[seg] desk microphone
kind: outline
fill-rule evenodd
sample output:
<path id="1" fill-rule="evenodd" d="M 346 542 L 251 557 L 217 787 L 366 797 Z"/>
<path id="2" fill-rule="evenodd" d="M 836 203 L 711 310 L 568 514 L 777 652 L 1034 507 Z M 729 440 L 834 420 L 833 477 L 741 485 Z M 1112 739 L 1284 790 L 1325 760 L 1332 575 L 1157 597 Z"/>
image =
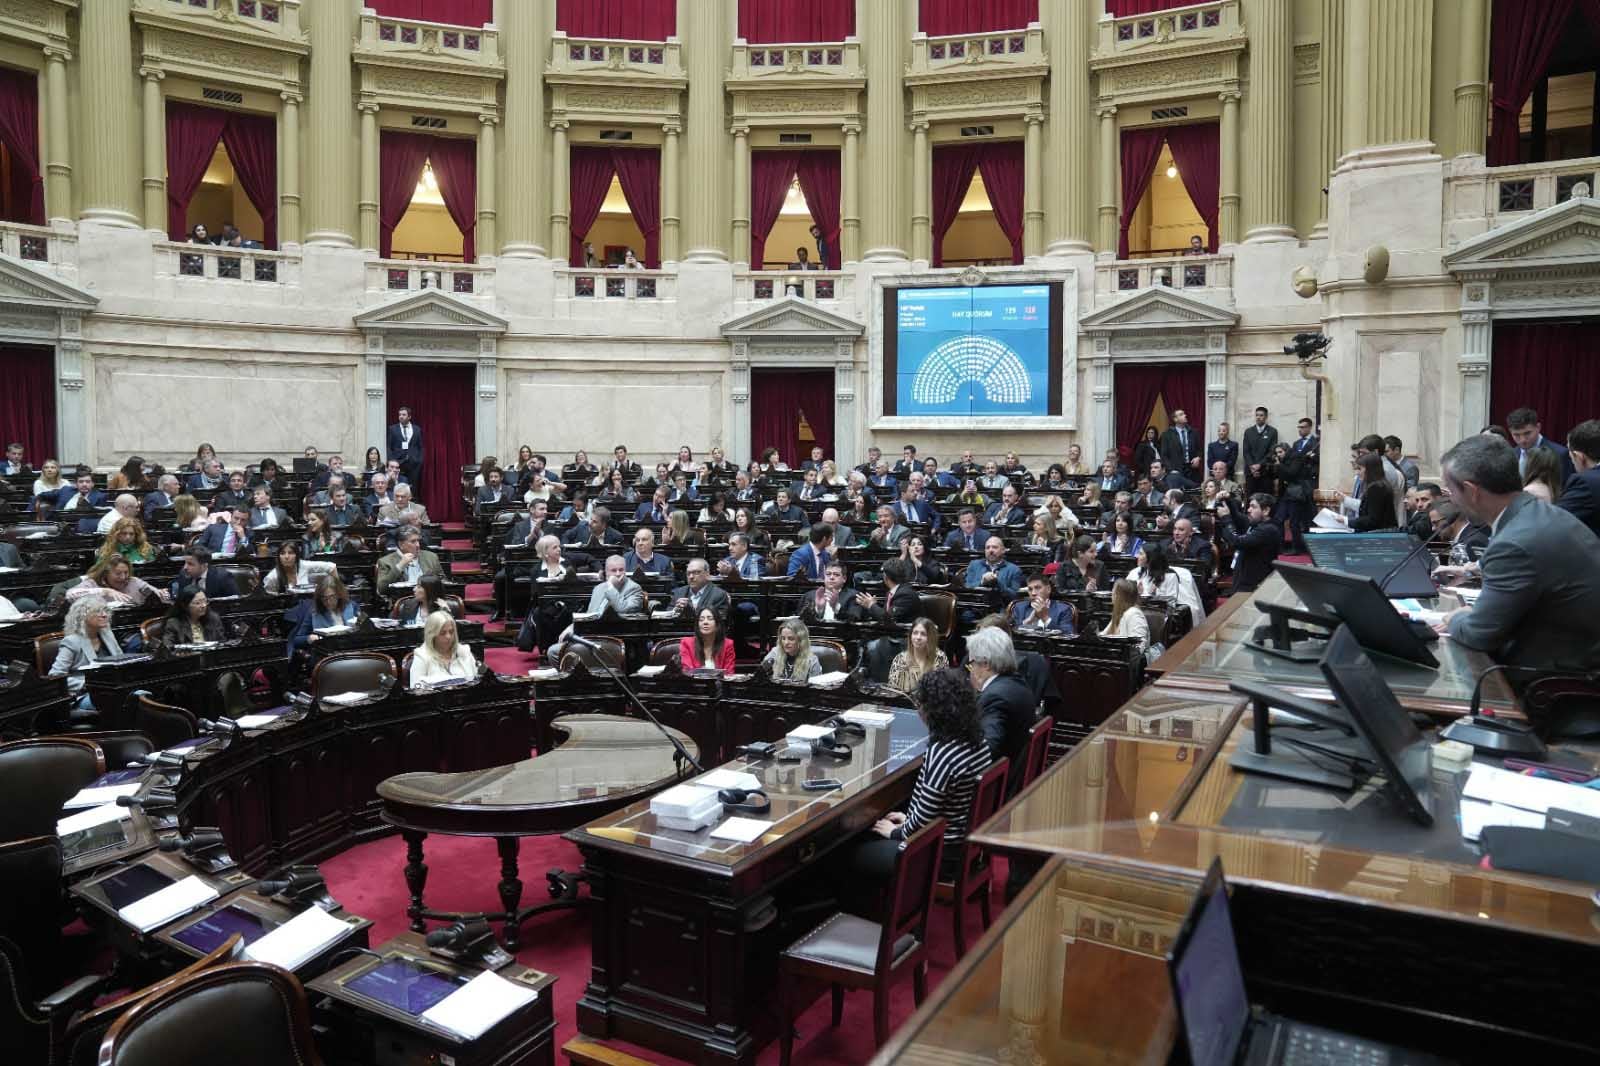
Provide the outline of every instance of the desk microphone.
<path id="1" fill-rule="evenodd" d="M 162 837 L 158 845 L 159 849 L 165 852 L 188 851 L 202 851 L 221 846 L 225 843 L 222 833 L 217 829 L 201 829 L 193 831 L 187 835 L 180 833 Z"/>
<path id="2" fill-rule="evenodd" d="M 184 752 L 153 751 L 128 764 L 128 768 L 161 767 L 182 768 L 184 764 Z"/>
<path id="3" fill-rule="evenodd" d="M 592 642 L 574 633 L 569 636 L 568 643 L 587 648 L 594 652 L 597 660 L 633 703 L 671 744 L 675 752 L 675 762 L 680 759 L 687 762 L 698 773 L 705 773 L 705 769 L 644 703 L 620 673 L 609 664 L 600 648 Z"/>
<path id="4" fill-rule="evenodd" d="M 115 802 L 122 807 L 145 809 L 171 807 L 176 805 L 177 799 L 176 794 L 173 790 L 154 788 L 147 790 L 143 795 L 127 795 L 117 797 Z"/>
<path id="5" fill-rule="evenodd" d="M 243 729 L 235 719 L 220 717 L 216 719 L 198 719 L 197 724 L 202 731 L 212 735 L 235 737 L 242 735 Z"/>
<path id="6" fill-rule="evenodd" d="M 1427 539 L 1423 539 L 1398 563 L 1393 566 L 1377 583 L 1379 590 L 1386 593 L 1390 581 L 1414 559 L 1426 549 L 1430 543 Z"/>
<path id="7" fill-rule="evenodd" d="M 492 931 L 489 923 L 485 918 L 459 921 L 445 927 L 427 933 L 425 939 L 427 946 L 460 950 L 484 935 Z"/>

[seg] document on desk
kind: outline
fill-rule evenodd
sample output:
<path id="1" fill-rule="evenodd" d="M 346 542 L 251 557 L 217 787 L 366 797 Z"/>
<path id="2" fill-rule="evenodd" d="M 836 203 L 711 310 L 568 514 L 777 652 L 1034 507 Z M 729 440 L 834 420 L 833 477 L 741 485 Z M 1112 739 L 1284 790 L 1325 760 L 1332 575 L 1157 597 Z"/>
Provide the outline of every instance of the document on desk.
<path id="1" fill-rule="evenodd" d="M 1398 613 L 1407 618 L 1424 623 L 1431 626 L 1441 623 L 1448 613 L 1426 608 L 1417 599 L 1401 598 L 1390 601 Z"/>
<path id="2" fill-rule="evenodd" d="M 114 805 L 117 798 L 121 796 L 131 796 L 139 790 L 141 782 L 136 780 L 131 782 L 94 787 L 85 787 L 63 803 L 63 810 L 79 810 L 109 804 Z"/>
<path id="3" fill-rule="evenodd" d="M 351 927 L 329 914 L 320 907 L 313 906 L 249 945 L 245 951 L 246 957 L 255 961 L 269 963 L 293 971 L 307 962 L 348 933 Z"/>
<path id="4" fill-rule="evenodd" d="M 285 716 L 285 712 L 275 713 L 262 713 L 245 715 L 235 719 L 240 728 L 250 729 L 260 728 L 277 721 Z"/>
<path id="5" fill-rule="evenodd" d="M 688 783 L 719 789 L 727 788 L 752 790 L 761 788 L 761 780 L 754 774 L 718 768 L 701 775 Z"/>
<path id="6" fill-rule="evenodd" d="M 218 898 L 218 892 L 197 875 L 191 875 L 121 908 L 118 913 L 121 918 L 141 932 L 149 932 Z"/>
<path id="7" fill-rule="evenodd" d="M 335 694 L 321 697 L 319 702 L 332 704 L 340 706 L 351 706 L 362 702 L 370 698 L 372 694 L 364 691 L 355 691 Z"/>
<path id="8" fill-rule="evenodd" d="M 424 1013 L 423 1019 L 466 1040 L 475 1040 L 500 1021 L 537 997 L 537 991 L 503 978 L 487 970 L 471 980 Z"/>
<path id="9" fill-rule="evenodd" d="M 789 731 L 786 736 L 791 739 L 801 741 L 807 741 L 834 734 L 833 728 L 816 725 L 800 725 Z"/>
<path id="10" fill-rule="evenodd" d="M 640 677 L 653 677 L 661 675 L 667 668 L 663 665 L 645 665 L 638 668 L 635 672 L 635 676 Z"/>
<path id="11" fill-rule="evenodd" d="M 820 673 L 810 679 L 810 684 L 815 687 L 834 688 L 841 686 L 849 677 L 848 672 L 838 671 Z"/>
<path id="12" fill-rule="evenodd" d="M 1546 816 L 1536 812 L 1524 810 L 1503 804 L 1464 799 L 1460 804 L 1460 820 L 1462 837 L 1469 841 L 1477 841 L 1485 828 L 1492 826 L 1511 826 L 1544 829 L 1546 825 Z"/>
<path id="13" fill-rule="evenodd" d="M 72 833 L 79 832 L 107 822 L 123 820 L 131 817 L 132 809 L 110 802 L 103 805 L 80 811 L 57 821 L 57 837 L 64 837 Z"/>
<path id="14" fill-rule="evenodd" d="M 714 839 L 731 840 L 740 843 L 750 843 L 758 839 L 771 828 L 771 822 L 745 817 L 730 817 L 711 830 L 710 837 Z"/>
<path id="15" fill-rule="evenodd" d="M 1516 773 L 1485 764 L 1474 763 L 1463 793 L 1465 798 L 1504 805 L 1544 815 L 1553 807 L 1600 819 L 1600 791 L 1575 784 Z"/>
<path id="16" fill-rule="evenodd" d="M 1321 508 L 1313 519 L 1312 525 L 1319 531 L 1329 531 L 1348 532 L 1348 528 L 1341 520 L 1337 513 L 1327 508 Z"/>

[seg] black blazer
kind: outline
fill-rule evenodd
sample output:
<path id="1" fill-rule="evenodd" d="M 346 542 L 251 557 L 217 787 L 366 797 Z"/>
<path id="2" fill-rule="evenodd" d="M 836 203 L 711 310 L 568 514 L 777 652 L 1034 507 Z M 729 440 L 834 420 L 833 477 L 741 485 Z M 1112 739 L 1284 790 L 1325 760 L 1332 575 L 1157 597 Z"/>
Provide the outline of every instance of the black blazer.
<path id="1" fill-rule="evenodd" d="M 204 583 L 204 590 L 208 598 L 238 596 L 238 589 L 232 574 L 213 565 L 207 568 Z M 187 574 L 180 572 L 170 587 L 171 594 L 175 595 L 183 588 L 193 583 Z"/>
<path id="2" fill-rule="evenodd" d="M 187 620 L 173 617 L 169 617 L 164 620 L 158 639 L 161 644 L 169 648 L 179 644 L 192 643 L 192 630 Z M 220 616 L 208 611 L 202 622 L 205 641 L 221 641 L 229 639 L 229 634 Z"/>
<path id="3" fill-rule="evenodd" d="M 1236 532 L 1234 547 L 1238 554 L 1238 562 L 1233 571 L 1234 592 L 1253 590 L 1272 574 L 1272 562 L 1278 557 L 1283 537 L 1281 525 L 1269 519 L 1252 526 L 1248 524 L 1236 501 L 1230 497 L 1227 501 L 1233 526 Z"/>
<path id="4" fill-rule="evenodd" d="M 992 761 L 1006 756 L 1014 767 L 1019 764 L 1027 744 L 1029 731 L 1036 719 L 1037 699 L 1024 682 L 1015 675 L 1002 675 L 993 679 L 977 697 L 982 730 Z M 1019 782 L 1022 774 L 1014 774 L 1013 778 Z"/>
<path id="5" fill-rule="evenodd" d="M 1086 592 L 1087 582 L 1092 577 L 1098 590 L 1105 592 L 1108 588 L 1104 564 L 1098 559 L 1092 562 L 1089 575 L 1084 575 L 1071 560 L 1062 560 L 1055 574 L 1057 591 L 1064 596 L 1073 596 Z"/>
<path id="6" fill-rule="evenodd" d="M 1395 528 L 1394 515 L 1394 492 L 1385 480 L 1365 485 L 1358 514 L 1350 523 L 1350 529 L 1361 531 L 1387 530 Z"/>
<path id="7" fill-rule="evenodd" d="M 1575 473 L 1567 479 L 1557 506 L 1571 513 L 1581 521 L 1593 532 L 1600 536 L 1600 467 Z"/>
<path id="8" fill-rule="evenodd" d="M 402 447 L 401 427 L 398 423 L 388 426 L 386 438 L 387 450 L 386 458 L 402 462 L 421 462 L 424 454 L 422 433 L 420 425 L 414 421 L 410 424 L 412 431 L 409 451 Z"/>

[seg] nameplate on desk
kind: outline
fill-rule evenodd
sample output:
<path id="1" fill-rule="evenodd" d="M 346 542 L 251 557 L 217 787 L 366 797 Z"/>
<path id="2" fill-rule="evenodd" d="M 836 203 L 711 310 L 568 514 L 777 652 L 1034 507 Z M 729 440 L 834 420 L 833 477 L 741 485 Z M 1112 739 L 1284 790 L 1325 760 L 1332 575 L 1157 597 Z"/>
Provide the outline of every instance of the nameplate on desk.
<path id="1" fill-rule="evenodd" d="M 537 991 L 508 980 L 486 970 L 422 1014 L 423 1019 L 466 1040 L 477 1039 L 499 1022 L 537 998 Z"/>
<path id="2" fill-rule="evenodd" d="M 249 945 L 245 952 L 246 957 L 255 961 L 270 963 L 292 971 L 303 965 L 349 932 L 350 926 L 329 914 L 320 907 L 313 906 Z"/>
<path id="3" fill-rule="evenodd" d="M 218 898 L 218 891 L 197 875 L 192 875 L 119 909 L 118 914 L 125 921 L 141 932 L 149 932 Z"/>

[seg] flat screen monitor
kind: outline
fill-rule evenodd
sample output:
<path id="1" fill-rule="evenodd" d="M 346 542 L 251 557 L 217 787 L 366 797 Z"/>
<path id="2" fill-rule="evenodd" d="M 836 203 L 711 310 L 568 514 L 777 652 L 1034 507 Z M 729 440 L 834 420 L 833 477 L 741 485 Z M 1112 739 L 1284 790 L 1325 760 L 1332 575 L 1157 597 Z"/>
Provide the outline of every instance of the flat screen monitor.
<path id="1" fill-rule="evenodd" d="M 146 865 L 134 865 L 103 878 L 96 883 L 111 907 L 117 910 L 146 897 L 174 883 L 174 878 L 165 873 Z"/>
<path id="2" fill-rule="evenodd" d="M 1341 622 L 1348 627 L 1364 649 L 1436 669 L 1438 662 L 1421 639 L 1378 588 L 1373 578 L 1326 569 L 1278 561 L 1272 564 L 1309 610 Z"/>
<path id="3" fill-rule="evenodd" d="M 246 946 L 269 933 L 275 926 L 266 919 L 236 904 L 212 912 L 172 934 L 173 939 L 203 954 L 211 952 L 222 945 L 231 935 L 238 934 Z"/>
<path id="4" fill-rule="evenodd" d="M 346 981 L 344 987 L 390 1008 L 412 1016 L 420 1016 L 459 988 L 466 980 L 406 957 L 390 957 L 368 970 Z"/>
<path id="5" fill-rule="evenodd" d="M 1168 969 L 1190 1066 L 1233 1066 L 1252 1017 L 1234 932 L 1220 859 L 1214 858 L 1197 896 L 1168 952 Z"/>
<path id="6" fill-rule="evenodd" d="M 1389 794 L 1417 823 L 1428 827 L 1433 821 L 1431 747 L 1366 654 L 1348 626 L 1341 626 L 1330 640 L 1320 667 L 1326 679 L 1366 742 L 1383 773 Z"/>
<path id="7" fill-rule="evenodd" d="M 1389 598 L 1432 598 L 1439 594 L 1431 577 L 1431 554 L 1423 552 L 1406 558 L 1417 546 L 1417 540 L 1411 534 L 1401 531 L 1361 532 L 1307 537 L 1308 552 L 1316 566 L 1372 578 Z"/>

